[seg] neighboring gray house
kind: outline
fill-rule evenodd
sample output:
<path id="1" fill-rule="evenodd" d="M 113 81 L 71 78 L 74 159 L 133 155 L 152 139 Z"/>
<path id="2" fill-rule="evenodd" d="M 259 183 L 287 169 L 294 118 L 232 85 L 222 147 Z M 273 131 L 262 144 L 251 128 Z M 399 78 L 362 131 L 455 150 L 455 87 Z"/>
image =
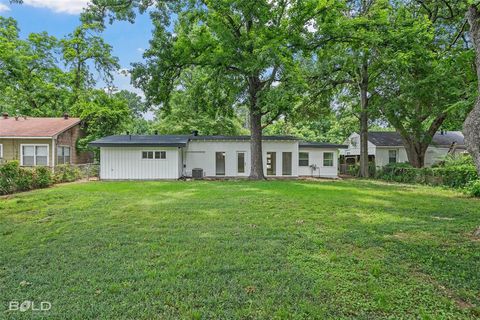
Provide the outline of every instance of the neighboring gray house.
<path id="1" fill-rule="evenodd" d="M 177 179 L 183 177 L 192 177 L 194 169 L 201 169 L 202 176 L 209 177 L 244 177 L 250 175 L 250 136 L 209 136 L 187 135 L 154 135 L 144 136 L 123 135 L 106 137 L 89 144 L 100 149 L 100 178 L 109 180 L 122 179 Z M 295 137 L 287 136 L 263 136 L 263 151 L 264 171 L 267 177 L 291 177 L 308 176 L 334 178 L 338 177 L 338 149 L 348 147 L 343 145 L 313 142 L 304 142 Z"/>
<path id="2" fill-rule="evenodd" d="M 368 151 L 370 161 L 374 161 L 377 167 L 382 167 L 389 163 L 401 163 L 408 162 L 407 154 L 401 138 L 400 134 L 396 132 L 377 132 L 373 131 L 368 133 Z M 458 131 L 443 131 L 435 134 L 425 156 L 425 166 L 430 166 L 439 161 L 443 160 L 448 153 L 454 154 L 466 153 L 463 134 Z M 354 164 L 359 162 L 360 148 L 360 136 L 356 133 L 352 133 L 344 143 L 349 147 L 340 151 L 341 163 L 349 165 Z"/>

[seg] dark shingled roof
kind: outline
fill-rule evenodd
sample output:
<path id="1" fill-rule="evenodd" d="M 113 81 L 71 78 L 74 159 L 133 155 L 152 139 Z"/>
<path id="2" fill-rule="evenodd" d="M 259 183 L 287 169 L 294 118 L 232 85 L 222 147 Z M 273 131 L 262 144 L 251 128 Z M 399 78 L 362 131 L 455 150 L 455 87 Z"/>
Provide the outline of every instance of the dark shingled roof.
<path id="1" fill-rule="evenodd" d="M 191 140 L 204 141 L 215 141 L 224 140 L 233 141 L 237 140 L 248 141 L 250 140 L 250 136 L 246 135 L 238 136 L 226 136 L 222 135 L 210 136 L 204 136 L 198 135 L 200 136 L 190 136 Z M 292 141 L 299 140 L 298 138 L 291 136 L 283 136 L 277 135 L 275 136 L 262 136 L 262 140 L 271 141 Z"/>
<path id="2" fill-rule="evenodd" d="M 115 135 L 102 138 L 98 140 L 91 142 L 89 146 L 98 147 L 116 146 L 120 147 L 129 146 L 137 146 L 146 147 L 150 146 L 169 147 L 185 147 L 189 141 L 249 141 L 251 137 L 246 135 L 242 136 L 204 136 L 182 135 Z M 319 142 L 309 142 L 301 141 L 299 145 L 300 147 L 309 148 L 347 148 L 347 145 L 334 144 Z M 263 136 L 263 141 L 298 141 L 298 138 L 291 136 Z"/>
<path id="3" fill-rule="evenodd" d="M 403 146 L 403 142 L 399 133 L 395 132 L 373 132 L 368 132 L 368 140 L 372 143 L 377 146 Z M 450 147 L 454 142 L 459 146 L 464 146 L 464 138 L 463 134 L 459 131 L 448 131 L 441 133 L 436 133 L 433 138 L 431 145 L 438 147 Z"/>
<path id="4" fill-rule="evenodd" d="M 336 148 L 347 149 L 348 147 L 347 145 L 337 144 L 326 143 L 320 142 L 307 142 L 303 141 L 299 143 L 299 147 L 302 148 Z"/>
<path id="5" fill-rule="evenodd" d="M 98 140 L 91 142 L 90 146 L 96 147 L 117 146 L 143 146 L 141 147 L 149 146 L 172 147 L 185 147 L 189 140 L 196 141 L 246 141 L 250 140 L 250 136 L 204 136 L 182 135 L 115 135 L 102 138 Z M 298 140 L 297 138 L 290 136 L 263 136 L 263 140 L 270 141 L 294 141 Z"/>
<path id="6" fill-rule="evenodd" d="M 118 146 L 137 146 L 146 147 L 150 146 L 169 147 L 185 147 L 191 136 L 187 135 L 115 135 L 113 136 L 108 136 L 92 142 L 88 145 L 95 147 Z"/>

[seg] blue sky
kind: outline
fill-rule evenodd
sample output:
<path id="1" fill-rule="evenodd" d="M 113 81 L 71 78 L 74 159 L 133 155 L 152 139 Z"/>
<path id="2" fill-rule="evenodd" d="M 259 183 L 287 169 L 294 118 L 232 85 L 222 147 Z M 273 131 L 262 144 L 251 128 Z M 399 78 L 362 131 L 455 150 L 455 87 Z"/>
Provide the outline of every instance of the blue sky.
<path id="1" fill-rule="evenodd" d="M 30 33 L 45 31 L 59 39 L 71 32 L 75 27 L 79 25 L 79 14 L 88 0 L 25 0 L 23 5 L 10 4 L 8 0 L 0 0 L 0 15 L 15 18 L 18 22 L 21 32 L 21 36 L 24 37 Z M 120 60 L 120 64 L 122 68 L 130 68 L 130 63 L 141 61 L 143 50 L 149 46 L 148 42 L 151 37 L 152 25 L 148 15 L 137 16 L 136 24 L 131 24 L 127 22 L 116 22 L 112 25 L 109 25 L 103 35 L 103 39 L 113 47 L 113 55 L 117 56 Z M 131 87 L 129 78 L 118 74 L 115 78 L 114 85 L 120 89 L 126 89 L 141 93 Z M 98 86 L 103 86 L 100 82 Z"/>

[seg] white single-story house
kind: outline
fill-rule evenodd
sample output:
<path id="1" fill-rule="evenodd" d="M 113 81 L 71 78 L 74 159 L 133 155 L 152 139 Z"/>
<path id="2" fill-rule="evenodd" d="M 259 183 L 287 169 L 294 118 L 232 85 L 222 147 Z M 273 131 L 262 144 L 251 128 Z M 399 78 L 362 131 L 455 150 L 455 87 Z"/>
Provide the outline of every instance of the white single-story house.
<path id="1" fill-rule="evenodd" d="M 368 132 L 368 152 L 370 161 L 374 162 L 377 167 L 382 167 L 390 163 L 403 163 L 408 162 L 407 154 L 401 138 L 400 134 L 396 132 Z M 447 154 L 458 154 L 466 152 L 463 134 L 458 131 L 442 131 L 435 134 L 429 147 L 425 155 L 425 166 L 430 166 L 439 161 L 443 160 Z M 340 151 L 341 160 L 342 164 L 351 165 L 359 162 L 360 148 L 360 135 L 356 133 L 352 133 L 345 142 L 348 147 Z"/>
<path id="2" fill-rule="evenodd" d="M 188 135 L 150 135 L 146 136 L 130 135 L 117 135 L 105 137 L 89 144 L 100 149 L 100 178 L 108 180 L 132 180 L 177 179 L 200 174 L 203 177 L 245 177 L 250 175 L 250 136 L 210 136 Z M 307 176 L 331 178 L 338 178 L 338 149 L 347 147 L 343 145 L 314 142 L 304 142 L 292 136 L 264 136 L 262 145 L 263 153 L 264 171 L 267 177 L 296 177 Z"/>

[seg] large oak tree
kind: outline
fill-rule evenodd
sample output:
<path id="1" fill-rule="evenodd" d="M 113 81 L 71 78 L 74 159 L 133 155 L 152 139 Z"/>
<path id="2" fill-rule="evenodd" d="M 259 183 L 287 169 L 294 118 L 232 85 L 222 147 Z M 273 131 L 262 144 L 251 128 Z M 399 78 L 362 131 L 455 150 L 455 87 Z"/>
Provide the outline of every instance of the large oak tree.
<path id="1" fill-rule="evenodd" d="M 144 90 L 148 102 L 168 109 L 171 95 L 184 71 L 193 68 L 205 68 L 226 74 L 225 81 L 233 81 L 242 88 L 237 99 L 248 106 L 251 138 L 251 179 L 263 179 L 262 150 L 262 130 L 291 108 L 296 99 L 298 86 L 302 81 L 298 66 L 300 56 L 308 55 L 309 51 L 320 48 L 327 40 L 328 25 L 333 25 L 337 10 L 331 10 L 332 1 L 293 1 L 283 0 L 273 1 L 261 0 L 257 1 L 245 0 L 193 1 L 157 1 L 151 14 L 155 27 L 150 47 L 144 54 L 146 61 L 140 64 L 135 64 L 132 74 L 134 84 Z M 134 19 L 134 8 L 144 10 L 154 2 L 142 1 L 95 1 L 83 18 L 87 19 L 102 19 L 108 16 L 115 19 Z"/>

